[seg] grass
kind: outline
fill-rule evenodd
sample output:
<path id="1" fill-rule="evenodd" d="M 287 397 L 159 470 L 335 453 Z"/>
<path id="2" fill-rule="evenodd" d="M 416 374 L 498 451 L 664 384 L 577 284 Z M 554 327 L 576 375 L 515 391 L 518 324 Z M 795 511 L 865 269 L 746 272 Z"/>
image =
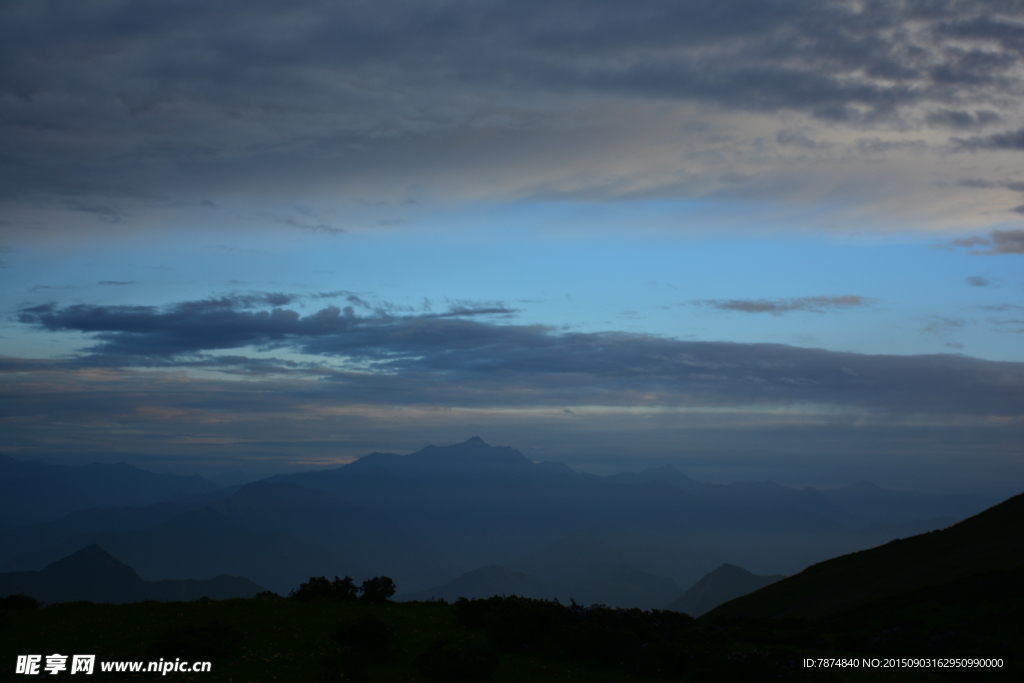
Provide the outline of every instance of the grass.
<path id="1" fill-rule="evenodd" d="M 497 683 L 653 683 L 660 680 L 766 680 L 763 662 L 789 658 L 790 664 L 770 675 L 775 680 L 814 681 L 927 681 L 960 680 L 935 671 L 839 669 L 808 671 L 800 663 L 804 657 L 861 657 L 836 648 L 837 639 L 814 622 L 762 620 L 729 624 L 686 621 L 668 640 L 653 644 L 685 657 L 695 654 L 704 663 L 678 677 L 654 678 L 599 661 L 604 643 L 596 648 L 596 656 L 556 644 L 524 652 L 502 648 L 484 627 L 469 627 L 456 620 L 456 607 L 438 602 L 389 603 L 381 605 L 316 601 L 303 603 L 277 597 L 215 601 L 122 604 L 64 603 L 39 609 L 0 610 L 0 681 L 46 680 L 83 681 L 157 680 L 161 673 L 106 674 L 97 669 L 93 676 L 63 674 L 34 677 L 13 674 L 17 654 L 95 654 L 98 661 L 153 661 L 161 643 L 166 649 L 170 635 L 187 631 L 212 641 L 227 633 L 222 643 L 199 643 L 212 648 L 210 673 L 168 673 L 165 680 L 240 683 L 302 682 L 317 683 L 352 681 L 431 683 L 417 671 L 414 660 L 444 638 L 450 649 L 498 653 L 498 664 L 493 680 Z M 345 666 L 347 654 L 331 636 L 341 624 L 369 617 L 386 623 L 395 633 L 393 657 L 360 669 Z M 641 627 L 646 616 L 633 613 Z"/>
<path id="2" fill-rule="evenodd" d="M 17 654 L 96 654 L 97 662 L 125 660 L 149 661 L 149 649 L 174 629 L 205 626 L 212 620 L 241 632 L 240 642 L 224 656 L 214 658 L 211 673 L 168 673 L 173 681 L 202 681 L 206 683 L 274 682 L 347 680 L 340 671 L 327 669 L 340 650 L 330 635 L 340 623 L 370 615 L 389 624 L 396 633 L 396 652 L 393 661 L 368 665 L 370 681 L 421 682 L 412 661 L 441 638 L 454 645 L 493 649 L 483 631 L 456 626 L 450 606 L 439 603 L 397 603 L 378 606 L 358 603 L 298 602 L 277 598 L 165 603 L 150 602 L 118 605 L 83 603 L 63 603 L 36 610 L 0 612 L 0 653 L 3 664 L 0 680 L 30 680 L 35 677 L 14 675 Z M 625 683 L 641 683 L 654 680 L 598 666 L 562 661 L 545 656 L 502 655 L 494 681 L 581 682 L 613 680 Z M 161 674 L 147 673 L 105 675 L 114 680 L 152 680 Z M 83 676 L 64 674 L 40 677 L 35 680 L 77 680 Z M 98 669 L 87 681 L 105 681 Z"/>

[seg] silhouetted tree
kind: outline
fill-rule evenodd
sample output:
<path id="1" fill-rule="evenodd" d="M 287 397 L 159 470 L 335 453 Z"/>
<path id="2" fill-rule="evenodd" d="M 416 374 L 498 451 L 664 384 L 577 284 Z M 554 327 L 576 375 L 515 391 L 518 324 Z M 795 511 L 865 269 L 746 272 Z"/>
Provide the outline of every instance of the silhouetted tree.
<path id="1" fill-rule="evenodd" d="M 22 594 L 13 594 L 0 599 L 0 609 L 11 610 L 36 609 L 42 606 L 43 603 L 30 596 Z"/>
<path id="2" fill-rule="evenodd" d="M 365 580 L 360 589 L 361 593 L 360 600 L 371 603 L 384 603 L 393 596 L 396 591 L 395 584 L 391 578 L 384 576 L 380 576 Z"/>
<path id="3" fill-rule="evenodd" d="M 331 585 L 332 589 L 332 598 L 339 601 L 351 601 L 356 600 L 358 589 L 354 583 L 354 580 L 349 576 L 345 576 L 344 579 L 340 579 L 336 576 Z"/>
<path id="4" fill-rule="evenodd" d="M 288 596 L 299 602 L 307 602 L 319 599 L 343 602 L 356 600 L 357 589 L 352 578 L 347 576 L 343 579 L 336 576 L 333 582 L 327 580 L 323 575 L 319 577 L 311 577 L 308 582 L 301 583 L 298 589 L 293 589 Z"/>

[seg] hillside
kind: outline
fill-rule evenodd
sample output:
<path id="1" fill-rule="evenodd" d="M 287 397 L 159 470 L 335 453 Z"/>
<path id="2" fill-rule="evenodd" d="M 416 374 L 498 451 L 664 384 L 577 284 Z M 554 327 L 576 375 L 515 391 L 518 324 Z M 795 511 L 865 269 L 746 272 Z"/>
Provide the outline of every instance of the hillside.
<path id="1" fill-rule="evenodd" d="M 966 580 L 973 576 L 1013 569 L 1024 565 L 1024 494 L 1020 494 L 962 522 L 945 529 L 891 542 L 879 547 L 846 555 L 813 565 L 801 573 L 718 607 L 706 616 L 710 618 L 741 615 L 775 617 L 787 616 L 818 617 L 851 610 L 872 601 L 882 600 L 940 584 Z"/>
<path id="2" fill-rule="evenodd" d="M 779 575 L 762 576 L 754 574 L 740 567 L 726 563 L 709 573 L 683 594 L 668 604 L 667 609 L 682 612 L 694 617 L 700 616 L 714 608 L 728 601 L 753 592 L 767 585 L 777 582 L 786 577 Z"/>

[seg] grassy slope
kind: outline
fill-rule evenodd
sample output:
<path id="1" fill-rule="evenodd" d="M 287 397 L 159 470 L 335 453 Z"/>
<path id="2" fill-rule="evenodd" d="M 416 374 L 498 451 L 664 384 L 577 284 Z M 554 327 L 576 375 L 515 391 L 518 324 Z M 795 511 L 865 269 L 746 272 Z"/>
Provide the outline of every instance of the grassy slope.
<path id="1" fill-rule="evenodd" d="M 302 604 L 283 599 L 261 598 L 179 603 L 141 603 L 118 605 L 70 603 L 34 610 L 0 612 L 0 681 L 28 680 L 13 673 L 17 654 L 96 654 L 99 660 L 149 660 L 147 650 L 170 630 L 184 626 L 202 626 L 213 620 L 238 630 L 243 637 L 225 656 L 213 658 L 212 673 L 170 673 L 167 680 L 240 683 L 245 682 L 303 681 L 311 683 L 352 680 L 325 666 L 338 651 L 329 635 L 337 625 L 369 614 L 390 624 L 397 634 L 398 652 L 393 661 L 369 667 L 369 681 L 382 682 L 426 683 L 412 665 L 413 659 L 440 638 L 457 647 L 495 648 L 482 630 L 455 625 L 453 607 L 440 603 L 399 603 L 380 606 L 318 602 Z M 504 683 L 575 681 L 582 683 L 654 683 L 655 679 L 625 672 L 603 664 L 564 657 L 519 654 L 499 649 L 499 664 L 494 681 Z M 701 627 L 689 636 L 698 648 L 708 647 L 719 653 L 715 670 L 723 669 L 731 657 L 758 656 L 778 647 L 787 629 Z M 827 646 L 807 648 L 796 643 L 781 646 L 795 662 L 790 681 L 945 681 L 936 671 L 860 669 L 803 670 L 800 663 L 802 657 L 845 656 Z M 103 675 L 98 669 L 89 681 L 155 680 L 156 673 Z M 733 676 L 732 680 L 766 680 L 757 670 L 748 675 Z M 686 680 L 708 680 L 706 671 Z M 59 680 L 75 680 L 66 673 Z"/>
<path id="2" fill-rule="evenodd" d="M 707 618 L 738 615 L 818 617 L 850 610 L 870 602 L 992 571 L 1006 570 L 1024 565 L 1024 493 L 949 528 L 895 541 L 879 547 L 847 555 L 814 565 L 799 574 L 727 603 L 708 613 Z"/>
<path id="3" fill-rule="evenodd" d="M 147 660 L 147 648 L 170 629 L 191 625 L 200 627 L 212 619 L 240 630 L 244 636 L 230 654 L 213 661 L 212 673 L 168 673 L 175 681 L 289 682 L 347 679 L 325 675 L 325 661 L 338 650 L 329 636 L 338 624 L 369 614 L 390 624 L 396 631 L 399 653 L 393 662 L 370 666 L 372 681 L 419 681 L 411 662 L 416 655 L 428 649 L 440 637 L 452 644 L 488 646 L 483 633 L 454 625 L 449 605 L 430 603 L 400 603 L 381 606 L 319 602 L 300 604 L 288 600 L 271 598 L 173 603 L 150 602 L 121 605 L 67 603 L 38 610 L 0 613 L 0 643 L 0 681 L 27 679 L 13 674 L 17 654 L 96 654 L 98 660 Z M 563 662 L 543 657 L 502 655 L 496 682 L 532 681 L 604 681 L 607 677 L 607 667 Z M 615 681 L 643 683 L 652 679 L 615 672 Z M 121 676 L 115 680 L 154 680 L 155 672 Z M 92 681 L 107 680 L 96 668 Z"/>

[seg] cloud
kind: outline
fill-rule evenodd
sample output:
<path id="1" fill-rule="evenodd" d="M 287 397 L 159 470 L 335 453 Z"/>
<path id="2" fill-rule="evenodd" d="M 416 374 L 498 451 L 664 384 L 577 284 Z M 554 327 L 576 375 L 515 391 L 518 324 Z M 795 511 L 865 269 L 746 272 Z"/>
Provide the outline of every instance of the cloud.
<path id="1" fill-rule="evenodd" d="M 47 224 L 63 224 L 38 207 L 71 211 L 128 229 L 152 206 L 224 204 L 223 196 L 345 196 L 355 201 L 425 197 L 542 197 L 706 196 L 735 186 L 721 179 L 745 178 L 762 192 L 807 198 L 794 188 L 825 182 L 819 163 L 848 172 L 850 157 L 885 154 L 903 158 L 943 147 L 943 139 L 923 139 L 918 131 L 936 127 L 971 130 L 1001 121 L 1017 127 L 1021 91 L 1019 2 L 868 2 L 781 0 L 648 0 L 625 4 L 611 0 L 566 0 L 517 2 L 397 0 L 384 4 L 228 0 L 216 3 L 5 3 L 0 10 L 0 83 L 5 153 L 0 162 L 0 198 L 22 207 Z M 338 221 L 300 214 L 267 216 L 266 223 L 332 234 L 352 229 Z M 979 151 L 1018 147 L 1020 130 L 963 140 L 962 145 Z M 887 193 L 838 175 L 834 182 L 859 198 Z M 928 180 L 936 169 L 915 165 L 916 172 L 894 171 L 903 186 Z M 392 216 L 374 216 L 351 224 L 368 227 Z"/>
<path id="2" fill-rule="evenodd" d="M 958 183 L 961 187 L 980 188 L 984 189 L 993 188 L 1002 188 L 1009 189 L 1016 192 L 1024 192 L 1024 182 L 1014 181 L 1006 181 L 990 180 L 975 178 L 961 179 Z"/>
<path id="3" fill-rule="evenodd" d="M 796 311 L 824 313 L 829 310 L 867 307 L 876 303 L 876 299 L 854 295 L 843 296 L 819 296 L 772 300 L 764 299 L 739 299 L 727 300 L 713 299 L 696 301 L 695 304 L 726 311 L 736 311 L 748 313 L 768 313 L 775 315 Z"/>
<path id="4" fill-rule="evenodd" d="M 112 356 L 171 356 L 220 349 L 230 349 L 251 346 L 265 348 L 293 347 L 314 348 L 332 338 L 337 344 L 348 338 L 366 339 L 370 333 L 380 334 L 410 322 L 491 315 L 511 315 L 515 310 L 498 304 L 476 305 L 470 302 L 457 302 L 444 312 L 401 317 L 392 316 L 387 305 L 380 306 L 369 316 L 358 316 L 351 305 L 341 309 L 333 305 L 306 316 L 281 307 L 297 301 L 300 296 L 284 293 L 254 293 L 229 295 L 179 303 L 162 309 L 150 306 L 100 306 L 81 304 L 59 308 L 54 303 L 22 308 L 18 315 L 19 321 L 52 331 L 73 330 L 92 334 L 100 342 L 90 350 L 97 354 Z M 366 305 L 360 298 L 349 296 L 358 305 Z M 269 310 L 252 310 L 267 306 L 274 307 Z"/>
<path id="5" fill-rule="evenodd" d="M 998 133 L 982 137 L 972 137 L 967 139 L 953 138 L 952 140 L 960 149 L 975 150 L 981 149 L 994 150 L 1024 150 L 1024 128 Z"/>
<path id="6" fill-rule="evenodd" d="M 991 280 L 982 276 L 971 276 L 966 278 L 967 284 L 973 287 L 987 287 L 993 284 Z"/>
<path id="7" fill-rule="evenodd" d="M 136 284 L 138 283 L 135 281 L 121 281 L 107 280 L 97 281 L 97 285 L 108 286 L 124 286 Z"/>
<path id="8" fill-rule="evenodd" d="M 351 309 L 328 307 L 304 316 L 288 309 L 247 310 L 223 298 L 180 303 L 166 308 L 139 306 L 38 306 L 21 310 L 20 321 L 47 330 L 84 332 L 97 340 L 86 355 L 66 361 L 71 367 L 142 368 L 146 366 L 215 369 L 255 376 L 298 375 L 322 380 L 340 400 L 393 405 L 414 404 L 470 407 L 521 406 L 669 406 L 834 405 L 892 413 L 1020 415 L 1024 404 L 1024 364 L 993 362 L 959 356 L 872 356 L 768 344 L 683 341 L 659 336 L 610 331 L 594 333 L 560 332 L 543 326 L 499 324 L 489 317 L 507 315 L 509 309 L 486 306 L 404 316 L 358 315 Z M 255 347 L 304 354 L 300 359 L 251 358 L 246 352 L 219 356 L 220 351 Z M 938 319 L 930 322 L 934 333 L 944 339 L 951 324 Z"/>
<path id="9" fill-rule="evenodd" d="M 1024 254 L 1024 230 L 994 230 L 989 232 L 987 236 L 975 236 L 952 240 L 953 245 L 963 247 L 989 247 L 986 249 L 973 249 L 971 253 L 990 255 Z"/>
<path id="10" fill-rule="evenodd" d="M 982 111 L 970 112 L 961 110 L 939 109 L 928 114 L 926 120 L 932 127 L 939 127 L 961 129 L 977 128 L 1001 122 L 1003 118 L 993 111 Z"/>

